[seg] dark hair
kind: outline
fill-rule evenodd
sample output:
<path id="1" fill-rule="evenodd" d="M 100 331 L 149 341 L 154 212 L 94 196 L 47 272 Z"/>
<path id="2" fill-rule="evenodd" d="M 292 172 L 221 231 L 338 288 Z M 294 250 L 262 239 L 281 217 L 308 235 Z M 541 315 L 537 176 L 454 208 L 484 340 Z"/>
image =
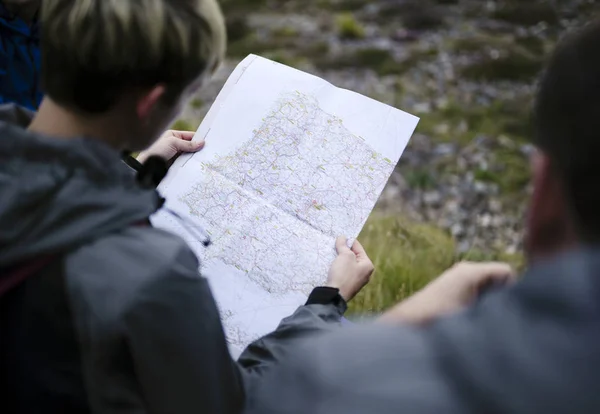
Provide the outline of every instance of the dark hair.
<path id="1" fill-rule="evenodd" d="M 41 35 L 42 57 L 42 84 L 47 95 L 62 106 L 89 113 L 101 113 L 109 110 L 126 91 L 139 87 L 150 87 L 163 82 L 167 87 L 167 99 L 176 100 L 187 86 L 217 65 L 224 53 L 224 34 L 219 33 L 222 19 L 218 6 L 208 7 L 215 0 L 45 0 L 42 7 Z M 204 13 L 202 7 L 211 12 Z"/>
<path id="2" fill-rule="evenodd" d="M 535 144 L 550 157 L 553 166 L 562 181 L 579 237 L 588 242 L 600 242 L 600 150 L 600 21 L 595 21 L 582 29 L 566 37 L 558 46 L 542 76 L 536 98 L 534 115 L 536 131 Z"/>

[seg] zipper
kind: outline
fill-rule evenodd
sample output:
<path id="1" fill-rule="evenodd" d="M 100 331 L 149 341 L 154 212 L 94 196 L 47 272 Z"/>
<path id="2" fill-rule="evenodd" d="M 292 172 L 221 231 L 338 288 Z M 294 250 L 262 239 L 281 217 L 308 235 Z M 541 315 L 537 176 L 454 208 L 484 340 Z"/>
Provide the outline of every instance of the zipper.
<path id="1" fill-rule="evenodd" d="M 34 27 L 39 24 L 38 15 L 39 17 L 39 7 L 35 14 L 29 27 L 28 51 L 32 64 L 34 80 L 33 81 L 33 89 L 31 93 L 33 108 L 37 111 L 38 107 L 37 92 L 38 85 L 39 83 L 35 57 L 34 53 L 32 49 L 36 46 L 33 36 Z M 35 29 L 39 31 L 39 26 Z"/>
<path id="2" fill-rule="evenodd" d="M 34 78 L 33 83 L 32 96 L 31 96 L 33 108 L 37 111 L 38 108 L 37 97 L 38 75 L 35 58 L 32 48 L 35 46 L 33 40 L 29 39 L 28 48 L 29 55 L 32 63 L 33 73 Z"/>

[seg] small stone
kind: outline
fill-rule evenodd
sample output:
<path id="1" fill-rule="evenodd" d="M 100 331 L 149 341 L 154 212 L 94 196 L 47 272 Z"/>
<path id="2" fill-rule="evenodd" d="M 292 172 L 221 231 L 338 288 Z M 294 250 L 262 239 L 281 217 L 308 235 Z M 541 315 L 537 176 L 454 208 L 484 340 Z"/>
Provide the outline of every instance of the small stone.
<path id="1" fill-rule="evenodd" d="M 481 194 L 485 194 L 488 192 L 488 188 L 485 183 L 479 182 L 481 181 L 477 181 L 473 183 L 473 186 L 476 193 Z"/>
<path id="2" fill-rule="evenodd" d="M 449 107 L 449 99 L 446 97 L 441 97 L 436 99 L 435 104 L 438 109 L 443 110 Z"/>
<path id="3" fill-rule="evenodd" d="M 485 228 L 489 228 L 491 226 L 492 222 L 492 216 L 488 214 L 482 214 L 484 215 L 480 215 L 477 219 L 478 225 Z"/>
<path id="4" fill-rule="evenodd" d="M 503 217 L 499 215 L 495 215 L 497 216 L 493 216 L 491 221 L 491 225 L 496 228 L 502 228 L 505 223 L 505 221 Z"/>
<path id="5" fill-rule="evenodd" d="M 498 200 L 492 199 L 494 200 L 490 200 L 488 207 L 491 212 L 498 213 L 502 210 L 502 205 L 500 201 Z"/>
<path id="6" fill-rule="evenodd" d="M 455 145 L 451 144 L 440 144 L 436 146 L 434 150 L 434 154 L 438 156 L 445 156 L 454 154 L 456 150 Z"/>
<path id="7" fill-rule="evenodd" d="M 465 234 L 465 230 L 463 226 L 459 223 L 456 223 L 451 226 L 450 231 L 453 236 L 458 238 L 459 237 L 464 235 Z"/>
<path id="8" fill-rule="evenodd" d="M 434 131 L 435 134 L 438 135 L 447 135 L 450 131 L 450 125 L 446 123 L 442 123 L 435 126 Z"/>
<path id="9" fill-rule="evenodd" d="M 437 191 L 428 191 L 430 192 L 426 192 L 423 196 L 423 201 L 426 205 L 431 206 L 436 206 L 440 205 L 442 198 L 441 194 Z"/>
<path id="10" fill-rule="evenodd" d="M 458 252 L 462 254 L 463 253 L 465 253 L 471 250 L 471 244 L 469 241 L 465 240 L 464 240 L 460 242 L 458 246 Z"/>
<path id="11" fill-rule="evenodd" d="M 455 200 L 451 200 L 446 203 L 446 210 L 449 214 L 454 215 L 458 214 L 460 210 L 460 206 L 458 202 Z"/>
<path id="12" fill-rule="evenodd" d="M 415 41 L 419 39 L 417 32 L 412 31 L 404 29 L 399 29 L 392 34 L 392 39 L 398 42 L 404 42 Z"/>
<path id="13" fill-rule="evenodd" d="M 520 149 L 523 154 L 527 156 L 531 156 L 535 152 L 535 148 L 533 145 L 529 144 L 524 144 L 526 145 L 522 145 Z"/>
<path id="14" fill-rule="evenodd" d="M 421 103 L 416 103 L 413 108 L 414 112 L 421 113 L 430 113 L 431 111 L 431 104 L 428 102 L 419 102 Z"/>
<path id="15" fill-rule="evenodd" d="M 515 147 L 515 144 L 513 140 L 512 140 L 508 137 L 504 135 L 500 135 L 498 138 L 498 141 L 501 146 L 507 148 L 511 149 Z"/>

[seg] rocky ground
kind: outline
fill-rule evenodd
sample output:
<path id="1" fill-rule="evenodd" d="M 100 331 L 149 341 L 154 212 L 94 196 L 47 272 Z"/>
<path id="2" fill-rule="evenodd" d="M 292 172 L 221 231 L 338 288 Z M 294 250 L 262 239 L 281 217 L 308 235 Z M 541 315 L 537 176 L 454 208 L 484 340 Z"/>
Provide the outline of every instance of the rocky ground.
<path id="1" fill-rule="evenodd" d="M 258 54 L 315 74 L 338 86 L 356 91 L 421 117 L 421 122 L 380 201 L 378 208 L 442 227 L 455 237 L 461 252 L 476 250 L 513 253 L 521 251 L 523 222 L 528 190 L 528 155 L 533 151 L 528 139 L 532 133 L 530 112 L 535 80 L 547 55 L 559 38 L 596 12 L 596 2 L 586 0 L 284 0 L 223 0 L 230 40 L 229 59 L 208 87 L 191 104 L 177 127 L 195 129 L 235 65 L 249 53 Z"/>

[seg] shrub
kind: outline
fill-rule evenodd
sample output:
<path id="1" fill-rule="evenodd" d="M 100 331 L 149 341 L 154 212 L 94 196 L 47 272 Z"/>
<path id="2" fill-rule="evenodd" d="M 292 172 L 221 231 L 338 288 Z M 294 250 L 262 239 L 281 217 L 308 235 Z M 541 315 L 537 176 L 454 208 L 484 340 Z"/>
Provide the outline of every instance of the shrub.
<path id="1" fill-rule="evenodd" d="M 363 27 L 356 19 L 352 13 L 342 13 L 336 17 L 336 23 L 337 31 L 341 39 L 360 39 L 365 37 L 365 31 Z"/>
<path id="2" fill-rule="evenodd" d="M 554 9 L 550 4 L 544 3 L 514 1 L 505 5 L 494 12 L 492 17 L 496 19 L 501 20 L 520 25 L 531 26 L 535 25 L 541 22 L 545 22 L 549 24 L 556 24 L 559 20 L 558 15 Z"/>
<path id="3" fill-rule="evenodd" d="M 509 52 L 509 53 L 496 59 L 488 56 L 473 64 L 463 69 L 462 73 L 465 77 L 477 80 L 490 81 L 496 80 L 523 81 L 529 82 L 540 72 L 543 66 L 543 60 L 540 58 L 521 53 Z"/>
<path id="4" fill-rule="evenodd" d="M 171 129 L 175 130 L 184 131 L 196 131 L 198 127 L 199 126 L 195 126 L 190 122 L 189 121 L 182 119 L 178 119 L 180 120 L 175 121 L 171 127 Z"/>

